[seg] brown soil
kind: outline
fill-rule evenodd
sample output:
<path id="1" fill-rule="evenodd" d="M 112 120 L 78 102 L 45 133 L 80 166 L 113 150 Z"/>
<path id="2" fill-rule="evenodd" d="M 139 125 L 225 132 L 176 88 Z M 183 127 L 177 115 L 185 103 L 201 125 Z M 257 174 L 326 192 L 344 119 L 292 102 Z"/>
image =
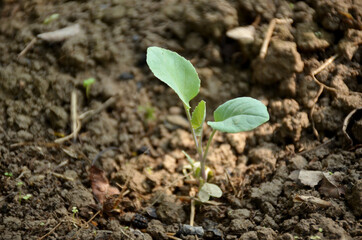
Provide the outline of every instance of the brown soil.
<path id="1" fill-rule="evenodd" d="M 347 127 L 352 143 L 342 132 L 343 121 L 352 110 L 362 107 L 362 84 L 361 75 L 362 5 L 360 1 L 309 0 L 304 2 L 278 0 L 205 0 L 195 1 L 173 0 L 98 0 L 90 1 L 0 0 L 0 239 L 50 239 L 166 239 L 190 220 L 190 202 L 184 199 L 196 188 L 183 179 L 182 167 L 187 163 L 182 149 L 194 157 L 196 152 L 180 102 L 175 94 L 152 75 L 144 60 L 147 47 L 156 45 L 176 51 L 190 60 L 196 67 L 202 82 L 201 94 L 193 103 L 202 98 L 206 100 L 210 119 L 212 110 L 227 100 L 239 96 L 249 96 L 262 100 L 268 107 L 271 120 L 252 132 L 216 135 L 207 164 L 215 171 L 213 181 L 223 189 L 223 196 L 212 204 L 196 205 L 195 225 L 203 227 L 204 234 L 199 239 L 362 239 L 362 181 L 361 114 L 355 116 Z M 106 174 L 112 186 L 127 189 L 117 212 L 102 212 L 87 224 L 100 208 L 93 194 L 89 177 L 91 162 L 99 152 L 112 146 L 117 149 L 103 154 L 96 163 Z M 54 140 L 71 133 L 70 99 L 72 91 L 76 91 L 78 114 L 99 107 L 108 99 L 116 95 L 116 101 L 82 124 L 77 140 L 54 145 Z M 17 56 L 35 36 L 69 26 L 80 23 L 82 32 L 59 43 L 40 40 L 22 57 Z M 252 24 L 259 17 L 254 40 L 250 42 L 232 40 L 224 35 L 228 29 Z M 264 60 L 258 56 L 269 22 L 274 18 L 292 18 L 293 24 L 277 24 Z M 315 77 L 325 86 L 319 97 L 320 86 L 310 74 L 336 53 L 337 58 Z M 310 172 L 297 170 L 321 171 L 326 174 L 321 182 L 311 183 Z M 96 80 L 87 99 L 83 86 L 83 80 L 92 77 Z M 43 20 L 56 12 L 59 18 L 46 24 Z M 197 239 L 196 235 L 181 236 L 180 239 Z M 75 206 L 79 213 L 71 212 Z"/>

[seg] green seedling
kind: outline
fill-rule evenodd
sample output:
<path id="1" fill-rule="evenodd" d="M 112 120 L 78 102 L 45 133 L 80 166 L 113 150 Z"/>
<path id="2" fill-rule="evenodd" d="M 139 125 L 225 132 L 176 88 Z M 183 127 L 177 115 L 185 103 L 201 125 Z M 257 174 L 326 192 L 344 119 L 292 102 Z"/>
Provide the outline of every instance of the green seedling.
<path id="1" fill-rule="evenodd" d="M 314 32 L 314 33 L 317 38 L 321 38 L 322 37 L 322 33 L 319 31 L 318 31 Z"/>
<path id="2" fill-rule="evenodd" d="M 31 198 L 33 196 L 31 194 L 27 194 L 24 196 L 22 196 L 22 199 L 27 200 Z"/>
<path id="3" fill-rule="evenodd" d="M 73 206 L 75 207 L 72 207 L 73 216 L 74 218 L 76 213 L 77 214 L 79 212 L 77 208 L 78 207 Z"/>
<path id="4" fill-rule="evenodd" d="M 19 202 L 21 205 L 22 195 L 22 186 L 24 183 L 20 181 L 16 183 L 16 184 L 19 189 L 19 197 L 18 200 L 19 198 Z"/>
<path id="5" fill-rule="evenodd" d="M 5 172 L 4 175 L 8 177 L 12 177 L 14 175 L 10 172 Z"/>
<path id="6" fill-rule="evenodd" d="M 76 227 L 77 227 L 76 223 L 77 221 L 76 217 L 78 213 L 78 211 L 77 207 L 73 206 L 72 209 L 74 223 L 73 221 L 73 225 Z"/>
<path id="7" fill-rule="evenodd" d="M 152 122 L 156 120 L 155 115 L 155 110 L 152 106 L 148 105 L 145 106 L 141 105 L 137 107 L 137 109 L 139 113 L 143 114 L 145 118 L 146 122 L 147 123 Z"/>
<path id="8" fill-rule="evenodd" d="M 58 19 L 60 15 L 57 13 L 55 13 L 51 15 L 46 18 L 45 19 L 43 23 L 44 24 L 49 24 L 54 21 Z"/>
<path id="9" fill-rule="evenodd" d="M 94 78 L 89 78 L 83 81 L 83 87 L 84 87 L 86 91 L 86 96 L 88 100 L 89 98 L 90 90 L 92 85 L 94 84 L 95 80 Z"/>
<path id="10" fill-rule="evenodd" d="M 198 196 L 201 202 L 206 202 L 211 197 L 222 197 L 222 190 L 216 185 L 208 182 L 208 176 L 206 164 L 207 156 L 211 143 L 216 131 L 231 133 L 236 133 L 244 131 L 249 131 L 255 128 L 269 120 L 269 115 L 265 105 L 258 100 L 248 97 L 241 97 L 230 100 L 219 106 L 214 112 L 214 121 L 208 121 L 207 123 L 213 130 L 204 149 L 202 144 L 203 132 L 203 127 L 206 116 L 206 102 L 201 100 L 191 114 L 191 110 L 190 101 L 200 92 L 200 80 L 196 71 L 192 64 L 187 60 L 176 53 L 169 50 L 157 47 L 149 47 L 147 51 L 147 63 L 154 75 L 160 80 L 174 90 L 183 103 L 187 118 L 189 122 L 192 136 L 194 140 L 198 156 L 199 167 L 195 165 L 195 161 L 189 156 L 185 154 L 190 164 L 190 168 L 194 170 L 194 176 L 199 176 L 199 191 Z M 198 174 L 196 169 L 200 169 Z"/>

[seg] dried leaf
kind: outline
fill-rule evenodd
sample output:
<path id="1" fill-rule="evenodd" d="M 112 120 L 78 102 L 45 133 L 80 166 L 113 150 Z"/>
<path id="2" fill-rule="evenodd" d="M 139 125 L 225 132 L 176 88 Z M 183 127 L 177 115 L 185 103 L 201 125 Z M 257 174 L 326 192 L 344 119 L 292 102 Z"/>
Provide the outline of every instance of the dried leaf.
<path id="1" fill-rule="evenodd" d="M 345 194 L 345 187 L 341 185 L 338 183 L 340 180 L 340 174 L 336 173 L 332 174 L 332 175 L 328 173 L 323 173 L 324 178 L 322 179 L 321 186 L 319 189 L 319 192 L 324 195 L 329 197 L 338 198 Z"/>
<path id="2" fill-rule="evenodd" d="M 79 24 L 75 24 L 55 31 L 43 33 L 37 35 L 38 38 L 49 42 L 58 42 L 63 41 L 72 37 L 80 33 L 81 31 L 80 25 Z"/>
<path id="3" fill-rule="evenodd" d="M 313 204 L 318 205 L 320 207 L 326 208 L 331 206 L 332 205 L 331 202 L 323 200 L 319 198 L 311 196 L 297 195 L 295 195 L 295 197 L 293 199 L 294 202 L 309 202 Z"/>
<path id="4" fill-rule="evenodd" d="M 107 198 L 113 195 L 120 194 L 120 191 L 116 188 L 109 185 L 109 182 L 103 170 L 100 169 L 93 165 L 90 169 L 90 173 L 89 177 L 91 181 L 91 185 L 93 193 L 96 199 L 103 205 L 103 204 Z"/>

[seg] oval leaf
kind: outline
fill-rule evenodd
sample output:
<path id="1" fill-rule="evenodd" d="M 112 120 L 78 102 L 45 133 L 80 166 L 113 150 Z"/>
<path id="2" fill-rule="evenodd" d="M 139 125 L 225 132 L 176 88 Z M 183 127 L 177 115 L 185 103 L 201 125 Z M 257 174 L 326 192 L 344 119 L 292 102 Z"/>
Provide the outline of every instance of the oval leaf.
<path id="1" fill-rule="evenodd" d="M 198 194 L 199 198 L 201 202 L 205 202 L 208 201 L 210 196 L 219 198 L 220 197 L 222 196 L 222 191 L 217 185 L 209 183 L 204 183 L 204 184 L 201 188 Z"/>
<path id="2" fill-rule="evenodd" d="M 169 50 L 157 47 L 149 47 L 147 50 L 147 58 L 146 60 L 148 65 L 155 76 L 174 90 L 179 97 L 188 108 L 190 108 L 189 101 L 195 97 L 198 93 L 200 88 L 200 80 L 196 71 L 192 64 L 187 60 L 178 54 Z"/>
<path id="3" fill-rule="evenodd" d="M 259 126 L 269 120 L 269 115 L 266 106 L 261 102 L 255 99 L 248 97 L 242 97 L 234 99 L 228 101 L 217 108 L 214 113 L 214 118 L 215 122 L 208 122 L 208 125 L 214 129 L 223 132 L 234 133 L 251 130 Z"/>
<path id="4" fill-rule="evenodd" d="M 191 121 L 192 126 L 197 136 L 201 136 L 203 124 L 205 120 L 206 116 L 206 105 L 205 101 L 201 100 L 195 109 L 192 114 Z"/>

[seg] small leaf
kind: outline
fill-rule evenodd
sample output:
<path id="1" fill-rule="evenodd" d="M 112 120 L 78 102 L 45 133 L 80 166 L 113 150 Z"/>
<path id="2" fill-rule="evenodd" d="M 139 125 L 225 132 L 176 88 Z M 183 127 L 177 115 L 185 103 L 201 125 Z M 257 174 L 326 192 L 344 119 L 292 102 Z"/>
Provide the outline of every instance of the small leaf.
<path id="1" fill-rule="evenodd" d="M 206 191 L 202 191 L 202 189 L 201 189 L 198 194 L 198 196 L 201 202 L 207 202 L 209 200 L 210 196 L 211 195 L 207 192 Z"/>
<path id="2" fill-rule="evenodd" d="M 203 123 L 205 119 L 206 115 L 206 105 L 205 101 L 201 100 L 195 109 L 192 114 L 191 123 L 192 123 L 192 127 L 195 129 L 199 128 Z"/>
<path id="3" fill-rule="evenodd" d="M 192 64 L 187 60 L 178 54 L 169 50 L 157 47 L 149 47 L 147 50 L 147 58 L 146 60 L 148 65 L 155 76 L 174 90 L 179 97 L 188 108 L 190 108 L 189 101 L 195 97 L 198 93 L 200 88 L 200 80 L 196 71 Z"/>
<path id="4" fill-rule="evenodd" d="M 91 85 L 95 82 L 95 78 L 87 78 L 89 79 L 85 79 L 83 82 L 83 86 L 86 87 L 90 86 Z"/>
<path id="5" fill-rule="evenodd" d="M 204 183 L 204 184 L 201 188 L 198 194 L 199 197 L 201 202 L 205 202 L 208 201 L 210 196 L 219 198 L 220 197 L 222 196 L 222 192 L 220 188 L 217 185 L 209 183 Z"/>
<path id="6" fill-rule="evenodd" d="M 266 106 L 261 102 L 255 99 L 248 97 L 242 97 L 234 99 L 228 101 L 217 108 L 214 113 L 214 118 L 215 122 L 208 121 L 208 125 L 214 129 L 223 132 L 234 133 L 251 130 L 255 128 L 269 120 L 269 115 Z"/>
<path id="7" fill-rule="evenodd" d="M 205 101 L 201 100 L 195 109 L 192 114 L 191 121 L 192 126 L 197 136 L 201 136 L 203 124 L 205 120 L 206 116 L 206 105 Z"/>

